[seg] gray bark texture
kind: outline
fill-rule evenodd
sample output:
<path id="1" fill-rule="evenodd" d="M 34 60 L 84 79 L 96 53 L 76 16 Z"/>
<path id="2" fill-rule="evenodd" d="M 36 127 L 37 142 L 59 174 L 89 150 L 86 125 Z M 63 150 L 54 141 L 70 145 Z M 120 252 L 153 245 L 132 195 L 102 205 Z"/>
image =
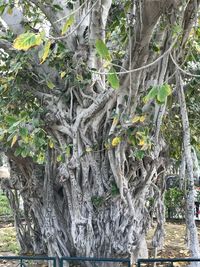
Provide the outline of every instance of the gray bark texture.
<path id="1" fill-rule="evenodd" d="M 197 228 L 195 222 L 194 213 L 195 207 L 194 184 L 194 171 L 192 153 L 192 148 L 190 142 L 191 142 L 189 121 L 187 111 L 185 97 L 183 89 L 183 82 L 180 74 L 179 72 L 179 76 L 177 73 L 177 87 L 179 100 L 182 119 L 183 133 L 183 145 L 185 161 L 186 163 L 187 186 L 186 207 L 187 205 L 186 212 L 186 222 L 188 234 L 188 245 L 191 253 L 193 257 L 199 258 L 200 257 L 200 253 L 198 235 Z M 195 264 L 199 266 L 199 263 Z"/>

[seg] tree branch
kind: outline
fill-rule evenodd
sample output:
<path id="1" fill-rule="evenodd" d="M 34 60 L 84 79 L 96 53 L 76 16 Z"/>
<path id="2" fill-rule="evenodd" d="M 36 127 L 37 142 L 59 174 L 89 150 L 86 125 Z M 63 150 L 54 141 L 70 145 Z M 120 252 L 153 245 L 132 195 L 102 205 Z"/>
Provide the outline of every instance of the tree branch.
<path id="1" fill-rule="evenodd" d="M 3 39 L 0 39 L 0 48 L 5 50 L 6 51 L 10 50 L 14 50 L 14 48 L 12 48 L 12 44 L 8 41 Z"/>
<path id="2" fill-rule="evenodd" d="M 184 74 L 188 76 L 199 78 L 200 78 L 200 75 L 194 74 L 191 73 L 186 71 L 180 67 L 178 63 L 176 62 L 171 53 L 170 54 L 171 59 L 174 64 L 176 68 Z"/>
<path id="3" fill-rule="evenodd" d="M 78 128 L 80 124 L 83 119 L 85 120 L 89 118 L 95 114 L 101 107 L 107 103 L 107 102 L 111 97 L 114 93 L 114 90 L 110 89 L 105 92 L 104 92 L 98 96 L 95 103 L 91 104 L 88 108 L 83 110 L 77 117 L 73 127 L 73 131 L 74 133 L 77 132 Z"/>
<path id="4" fill-rule="evenodd" d="M 183 22 L 182 21 L 183 32 L 184 34 L 182 38 L 182 43 L 181 47 L 183 48 L 188 39 L 188 37 L 195 22 L 197 18 L 196 15 L 197 17 L 198 8 L 200 4 L 200 0 L 190 0 L 188 3 L 184 13 Z"/>
<path id="5" fill-rule="evenodd" d="M 23 13 L 20 9 L 15 7 L 12 9 L 12 13 L 8 13 L 8 6 L 4 11 L 2 15 L 1 16 L 2 20 L 6 23 L 9 28 L 14 34 L 18 35 L 24 32 L 23 22 L 24 18 Z"/>

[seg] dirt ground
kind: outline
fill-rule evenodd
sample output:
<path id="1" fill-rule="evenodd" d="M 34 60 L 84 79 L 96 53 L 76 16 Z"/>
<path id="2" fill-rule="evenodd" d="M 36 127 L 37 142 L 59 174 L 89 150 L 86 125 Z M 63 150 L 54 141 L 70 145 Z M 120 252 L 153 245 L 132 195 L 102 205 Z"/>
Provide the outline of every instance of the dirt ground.
<path id="1" fill-rule="evenodd" d="M 187 257 L 189 256 L 189 252 L 186 245 L 186 228 L 184 223 L 183 222 L 179 222 L 175 221 L 177 222 L 166 222 L 165 225 L 165 236 L 164 245 L 162 250 L 158 251 L 158 257 L 165 258 L 173 258 L 178 257 L 182 258 Z M 148 237 L 148 246 L 150 254 L 153 258 L 153 252 L 151 244 L 151 240 L 154 230 L 155 229 L 151 229 L 149 232 Z M 199 238 L 200 236 L 200 225 L 197 225 L 199 234 Z"/>
<path id="2" fill-rule="evenodd" d="M 179 257 L 184 258 L 189 256 L 188 250 L 186 246 L 185 237 L 186 229 L 184 223 L 175 221 L 177 222 L 167 222 L 165 225 L 165 237 L 164 246 L 162 250 L 158 251 L 157 257 L 166 258 L 172 258 Z M 17 255 L 19 251 L 19 248 L 16 240 L 16 236 L 14 228 L 12 224 L 6 225 L 1 225 L 0 230 L 0 256 L 6 256 Z M 12 267 L 19 266 L 17 261 L 12 261 L 2 260 L 0 263 L 0 267 Z M 151 245 L 151 240 L 154 230 L 155 229 L 151 229 L 148 234 L 148 243 L 149 253 L 152 258 L 153 256 L 153 251 Z M 40 265 L 39 263 L 35 264 L 31 263 L 25 263 L 27 267 L 31 266 L 32 267 L 47 266 L 46 264 Z M 198 224 L 199 237 L 200 239 L 200 224 Z M 173 266 L 177 267 L 180 265 L 176 264 Z"/>

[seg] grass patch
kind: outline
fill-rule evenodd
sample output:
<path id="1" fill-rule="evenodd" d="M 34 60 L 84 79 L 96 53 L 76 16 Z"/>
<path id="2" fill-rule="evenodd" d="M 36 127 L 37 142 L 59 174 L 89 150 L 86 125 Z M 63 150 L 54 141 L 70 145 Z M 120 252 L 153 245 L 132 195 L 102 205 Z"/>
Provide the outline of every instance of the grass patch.
<path id="1" fill-rule="evenodd" d="M 9 204 L 7 197 L 3 194 L 2 193 L 1 191 L 0 194 L 0 215 L 10 215 L 12 214 Z"/>
<path id="2" fill-rule="evenodd" d="M 11 252 L 17 254 L 18 254 L 19 250 L 19 246 L 17 242 L 16 236 L 16 232 L 14 227 L 7 227 L 5 228 L 1 228 L 0 231 L 0 252 Z"/>

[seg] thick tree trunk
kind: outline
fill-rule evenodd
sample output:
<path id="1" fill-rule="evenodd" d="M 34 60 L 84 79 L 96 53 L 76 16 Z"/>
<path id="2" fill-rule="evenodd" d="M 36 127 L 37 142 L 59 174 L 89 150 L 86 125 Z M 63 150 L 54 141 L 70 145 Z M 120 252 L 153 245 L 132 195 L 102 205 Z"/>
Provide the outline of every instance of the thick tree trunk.
<path id="1" fill-rule="evenodd" d="M 152 178 L 155 177 L 155 167 L 150 167 L 145 177 L 137 176 L 129 182 L 132 183 L 127 190 L 123 189 L 123 193 L 124 199 L 121 198 L 120 193 L 110 169 L 108 159 L 104 152 L 95 153 L 91 152 L 83 156 L 77 164 L 77 169 L 69 162 L 60 165 L 58 171 L 55 152 L 54 150 L 49 150 L 44 177 L 40 176 L 35 176 L 33 166 L 29 166 L 28 184 L 33 184 L 34 187 L 23 190 L 22 196 L 26 204 L 29 198 L 29 219 L 33 224 L 37 223 L 32 219 L 37 218 L 37 222 L 39 228 L 48 250 L 48 255 L 67 256 L 81 256 L 112 257 L 119 256 L 124 257 L 132 255 L 134 260 L 139 256 L 142 257 L 147 256 L 147 249 L 145 245 L 145 236 L 151 218 L 146 206 L 146 202 L 150 195 L 149 191 Z M 28 170 L 26 161 L 26 171 L 22 163 L 20 167 L 23 173 Z M 129 204 L 127 194 L 128 192 L 132 200 Z M 37 247 L 33 249 L 36 254 L 38 249 Z M 137 172 L 145 171 L 138 168 Z M 105 158 L 101 161 L 99 161 L 102 156 Z"/>
<path id="2" fill-rule="evenodd" d="M 0 173 L 0 177 L 1 187 L 8 199 L 12 213 L 14 221 L 14 226 L 15 224 L 17 238 L 21 249 L 21 254 L 28 254 L 33 253 L 38 254 L 42 254 L 46 253 L 46 247 L 44 244 L 38 223 L 38 222 L 33 212 L 31 212 L 30 205 L 30 201 L 29 197 L 31 196 L 23 192 L 28 189 L 23 184 L 21 177 L 17 172 L 10 171 L 10 165 L 7 157 L 3 154 L 1 159 L 3 158 L 4 169 L 5 171 Z M 22 197 L 24 201 L 22 203 Z M 16 169 L 16 167 L 12 169 Z"/>

